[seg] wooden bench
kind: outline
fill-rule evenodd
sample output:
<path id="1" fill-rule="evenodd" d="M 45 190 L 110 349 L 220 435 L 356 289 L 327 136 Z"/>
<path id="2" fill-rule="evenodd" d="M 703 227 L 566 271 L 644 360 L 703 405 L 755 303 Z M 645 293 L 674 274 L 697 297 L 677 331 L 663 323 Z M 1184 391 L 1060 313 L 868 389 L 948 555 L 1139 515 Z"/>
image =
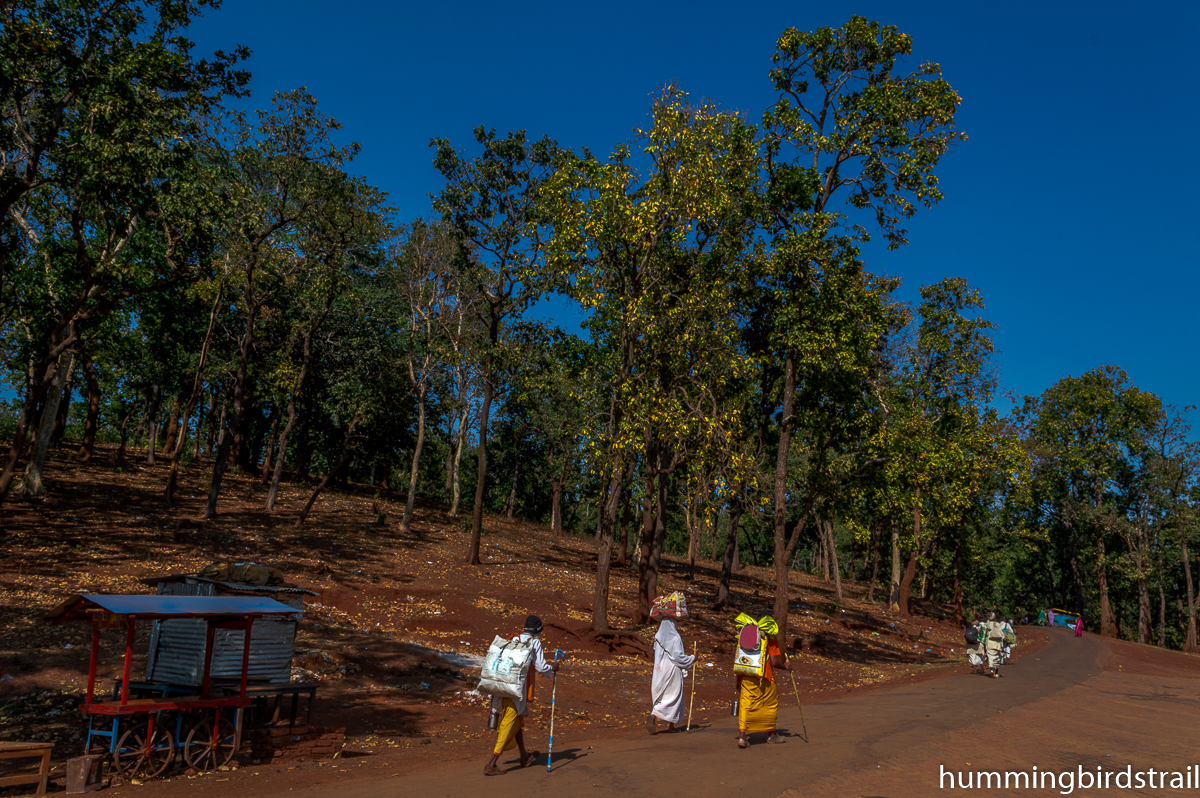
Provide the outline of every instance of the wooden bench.
<path id="1" fill-rule="evenodd" d="M 0 742 L 0 760 L 41 757 L 40 767 L 37 773 L 22 774 L 0 777 L 0 787 L 37 783 L 38 787 L 35 794 L 39 796 L 44 795 L 47 789 L 50 766 L 50 755 L 54 744 L 48 743 L 34 743 Z"/>

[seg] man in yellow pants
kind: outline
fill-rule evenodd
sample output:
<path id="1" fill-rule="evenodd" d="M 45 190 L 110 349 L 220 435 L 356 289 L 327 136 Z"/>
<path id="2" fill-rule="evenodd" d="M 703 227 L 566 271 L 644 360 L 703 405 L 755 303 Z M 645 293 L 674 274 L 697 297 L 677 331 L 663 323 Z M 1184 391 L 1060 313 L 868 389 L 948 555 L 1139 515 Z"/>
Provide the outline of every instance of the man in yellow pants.
<path id="1" fill-rule="evenodd" d="M 499 757 L 503 752 L 517 748 L 519 752 L 519 767 L 524 768 L 536 763 L 537 752 L 528 752 L 525 747 L 523 733 L 524 721 L 528 703 L 533 701 L 536 673 L 551 675 L 559 669 L 559 662 L 550 663 L 546 661 L 539 636 L 543 629 L 542 621 L 536 616 L 531 615 L 526 618 L 524 629 L 520 636 L 513 639 L 526 643 L 532 641 L 532 654 L 526 680 L 526 691 L 524 697 L 518 700 L 493 696 L 491 709 L 499 714 L 498 735 L 492 756 L 485 767 L 484 775 L 502 775 L 507 772 L 498 767 Z"/>

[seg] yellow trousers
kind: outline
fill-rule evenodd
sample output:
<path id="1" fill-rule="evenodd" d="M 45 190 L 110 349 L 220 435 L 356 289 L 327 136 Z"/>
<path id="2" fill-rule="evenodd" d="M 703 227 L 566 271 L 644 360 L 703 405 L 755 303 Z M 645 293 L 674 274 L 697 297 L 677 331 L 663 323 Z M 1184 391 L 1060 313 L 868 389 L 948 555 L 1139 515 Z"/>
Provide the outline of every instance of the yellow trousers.
<path id="1" fill-rule="evenodd" d="M 741 676 L 740 684 L 739 729 L 749 732 L 773 731 L 776 727 L 778 712 L 778 702 L 775 682 L 764 677 Z"/>
<path id="2" fill-rule="evenodd" d="M 511 699 L 503 698 L 501 708 L 501 718 L 499 726 L 497 742 L 494 748 L 494 754 L 498 755 L 516 747 L 516 735 L 523 730 L 524 722 L 524 717 L 518 714 Z"/>

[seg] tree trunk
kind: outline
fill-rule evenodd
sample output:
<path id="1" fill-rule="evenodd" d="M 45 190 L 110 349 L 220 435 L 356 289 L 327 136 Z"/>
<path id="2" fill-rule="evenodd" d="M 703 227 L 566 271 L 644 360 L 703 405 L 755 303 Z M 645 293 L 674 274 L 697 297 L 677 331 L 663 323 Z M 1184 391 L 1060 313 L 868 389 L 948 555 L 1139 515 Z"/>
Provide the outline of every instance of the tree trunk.
<path id="1" fill-rule="evenodd" d="M 131 407 L 121 419 L 119 431 L 120 437 L 119 447 L 116 456 L 116 468 L 123 469 L 126 465 L 126 449 L 128 438 L 128 423 L 134 411 Z"/>
<path id="2" fill-rule="evenodd" d="M 711 556 L 709 559 L 714 563 L 719 561 L 718 557 L 722 549 L 721 545 L 721 540 L 718 532 L 720 516 L 713 523 L 713 544 Z"/>
<path id="3" fill-rule="evenodd" d="M 1165 623 L 1166 601 L 1163 580 L 1163 567 L 1161 551 L 1158 556 L 1157 569 L 1158 573 L 1159 613 L 1159 619 L 1157 631 L 1157 645 L 1162 648 L 1166 648 L 1165 629 Z"/>
<path id="4" fill-rule="evenodd" d="M 483 509 L 487 471 L 487 436 L 491 403 L 494 396 L 493 375 L 489 373 L 484 384 L 484 397 L 480 412 L 479 428 L 477 481 L 472 519 L 470 545 L 466 564 L 475 565 L 481 564 L 480 553 Z"/>
<path id="5" fill-rule="evenodd" d="M 357 410 L 349 425 L 341 447 L 338 459 L 321 481 L 311 495 L 296 522 L 294 528 L 299 530 L 307 518 L 315 502 L 321 493 L 342 468 L 346 466 L 352 458 L 352 453 L 347 451 L 356 427 L 362 417 L 362 410 Z"/>
<path id="6" fill-rule="evenodd" d="M 401 532 L 406 534 L 410 531 L 419 472 L 419 463 L 423 447 L 425 430 L 426 414 L 425 398 L 426 394 L 426 387 L 423 383 L 417 391 L 418 421 L 418 432 L 410 472 L 410 477 L 404 513 L 401 524 Z"/>
<path id="7" fill-rule="evenodd" d="M 158 415 L 161 409 L 161 386 L 156 384 L 152 386 L 148 402 L 148 433 L 146 459 L 146 464 L 152 466 L 156 464 L 155 456 L 157 451 L 159 430 Z"/>
<path id="8" fill-rule="evenodd" d="M 74 352 L 68 351 L 61 355 L 43 405 L 36 442 L 25 470 L 21 490 L 22 495 L 29 497 L 43 497 L 47 494 L 42 478 L 46 458 L 52 438 L 52 432 L 57 419 L 57 411 L 64 393 L 65 386 L 74 364 Z"/>
<path id="9" fill-rule="evenodd" d="M 198 461 L 200 457 L 201 449 L 203 438 L 201 433 L 202 429 L 202 422 L 206 415 L 206 409 L 204 401 L 205 397 L 203 390 L 198 400 L 198 406 L 195 412 L 195 429 L 193 449 L 193 459 Z"/>
<path id="10" fill-rule="evenodd" d="M 601 536 L 596 548 L 597 554 L 596 585 L 593 601 L 592 616 L 592 627 L 596 632 L 609 630 L 607 611 L 611 563 L 617 516 L 620 500 L 623 465 L 619 458 L 614 465 L 607 495 L 607 500 L 603 508 L 601 524 Z"/>
<path id="11" fill-rule="evenodd" d="M 1116 626 L 1111 608 L 1107 575 L 1107 570 L 1104 562 L 1106 554 L 1103 532 L 1102 530 L 1097 533 L 1097 554 L 1096 569 L 1100 606 L 1100 633 L 1102 637 L 1117 637 Z"/>
<path id="12" fill-rule="evenodd" d="M 266 441 L 265 452 L 262 458 L 260 480 L 263 485 L 269 485 L 272 468 L 272 463 L 277 436 L 280 413 L 277 403 L 273 402 L 270 417 L 270 425 Z M 372 472 L 372 485 L 373 483 L 373 470 Z"/>
<path id="13" fill-rule="evenodd" d="M 836 549 L 836 545 L 833 533 L 833 522 L 827 519 L 824 523 L 824 531 L 826 539 L 828 557 L 826 558 L 830 561 L 835 587 L 835 593 L 838 604 L 843 604 L 843 595 L 839 561 Z"/>
<path id="14" fill-rule="evenodd" d="M 743 509 L 739 501 L 730 507 L 729 518 L 725 551 L 719 583 L 717 596 L 713 608 L 719 610 L 725 608 L 729 604 L 731 576 L 736 563 L 737 553 L 738 529 Z"/>
<path id="15" fill-rule="evenodd" d="M 173 397 L 171 405 L 171 409 L 168 423 L 166 431 L 166 437 L 163 449 L 164 453 L 169 453 L 175 450 L 176 437 L 179 433 L 180 427 L 180 402 L 178 397 Z"/>
<path id="16" fill-rule="evenodd" d="M 657 596 L 657 585 L 666 531 L 665 520 L 669 483 L 669 476 L 665 470 L 660 470 L 658 477 L 658 497 L 655 510 L 653 526 L 653 538 L 646 567 L 643 571 L 644 576 L 639 585 L 639 600 L 636 622 L 640 624 L 649 621 L 650 605 Z"/>
<path id="17" fill-rule="evenodd" d="M 700 545 L 700 539 L 703 529 L 701 525 L 700 493 L 698 488 L 696 493 L 687 504 L 689 509 L 688 516 L 689 540 L 688 555 L 688 580 L 695 580 L 695 565 Z"/>
<path id="18" fill-rule="evenodd" d="M 774 617 L 780 627 L 779 646 L 786 648 L 788 641 L 789 587 L 789 556 L 786 525 L 787 519 L 787 470 L 792 433 L 796 367 L 794 355 L 789 352 L 785 365 L 783 393 L 781 405 L 781 431 L 775 467 L 773 499 L 774 503 L 773 532 L 775 578 Z M 806 519 L 801 517 L 800 528 Z M 793 544 L 799 535 L 794 533 Z"/>
<path id="19" fill-rule="evenodd" d="M 551 501 L 551 528 L 552 534 L 558 537 L 562 537 L 564 533 L 562 521 L 561 500 L 563 487 L 563 480 L 557 478 L 552 480 Z"/>
<path id="20" fill-rule="evenodd" d="M 465 447 L 465 433 L 468 417 L 468 409 L 465 405 L 459 423 L 454 455 L 452 474 L 452 498 L 449 516 L 457 516 L 460 500 L 460 473 L 462 453 Z"/>
<path id="21" fill-rule="evenodd" d="M 68 373 L 59 406 L 55 416 L 55 421 L 51 435 L 51 444 L 57 446 L 64 436 L 72 399 L 73 384 L 72 373 Z"/>
<path id="22" fill-rule="evenodd" d="M 211 343 L 223 297 L 224 282 L 222 281 L 212 307 L 193 380 L 193 384 L 180 420 L 177 424 L 177 432 L 172 446 L 168 449 L 171 465 L 164 493 L 166 502 L 172 504 L 178 477 L 179 465 L 187 436 L 187 431 L 191 415 L 203 393 L 203 372 L 206 365 Z M 173 414 L 178 411 L 178 399 L 176 398 L 173 409 Z M 199 429 L 197 424 L 196 440 L 200 438 Z"/>
<path id="23" fill-rule="evenodd" d="M 891 533 L 891 581 L 889 595 L 889 610 L 899 612 L 900 604 L 901 561 L 899 543 L 899 530 L 894 524 Z"/>
<path id="24" fill-rule="evenodd" d="M 443 496 L 447 508 L 449 509 L 453 478 L 452 475 L 453 470 L 454 448 L 453 441 L 455 433 L 453 422 L 448 431 L 449 440 L 444 461 L 444 468 L 445 480 Z"/>
<path id="25" fill-rule="evenodd" d="M 964 620 L 963 615 L 962 574 L 962 557 L 964 537 L 961 525 L 957 530 L 954 560 L 954 572 L 953 595 L 954 614 L 956 623 L 962 625 Z"/>
<path id="26" fill-rule="evenodd" d="M 870 543 L 870 554 L 872 562 L 871 571 L 867 593 L 867 602 L 873 603 L 875 599 L 875 592 L 881 555 L 878 537 L 878 529 L 876 525 L 873 525 Z"/>
<path id="27" fill-rule="evenodd" d="M 88 397 L 88 406 L 83 435 L 78 454 L 80 462 L 86 463 L 90 461 L 93 454 L 95 439 L 98 428 L 98 421 L 101 393 L 94 365 L 85 348 L 81 352 Z"/>
<path id="28" fill-rule="evenodd" d="M 646 468 L 643 477 L 645 482 L 641 529 L 638 551 L 638 603 L 634 616 L 636 623 L 644 623 L 648 615 L 652 598 L 645 596 L 649 578 L 647 573 L 650 563 L 656 529 L 654 521 L 656 512 L 654 506 L 657 496 L 655 484 L 655 469 L 658 464 L 658 456 L 657 445 L 652 441 L 646 446 Z"/>
<path id="29" fill-rule="evenodd" d="M 620 543 L 617 550 L 617 566 L 624 567 L 628 562 L 628 551 L 629 533 L 632 520 L 632 504 L 634 489 L 633 479 L 635 471 L 631 465 L 627 481 L 629 487 L 623 490 L 623 502 Z"/>
<path id="30" fill-rule="evenodd" d="M 204 513 L 206 518 L 214 518 L 217 512 L 217 503 L 223 480 L 229 461 L 233 435 L 241 428 L 249 361 L 253 345 L 255 317 L 254 308 L 249 307 L 243 334 L 240 341 L 238 366 L 233 387 L 232 411 L 227 424 L 223 422 L 207 501 Z"/>
<path id="31" fill-rule="evenodd" d="M 510 493 L 506 502 L 506 517 L 509 521 L 513 520 L 515 509 L 515 505 L 517 494 L 517 490 L 521 469 L 522 462 L 519 458 L 515 467 L 511 484 Z"/>
<path id="32" fill-rule="evenodd" d="M 276 447 L 275 462 L 267 498 L 264 506 L 267 511 L 273 511 L 278 497 L 279 486 L 286 459 L 288 440 L 295 426 L 298 414 L 296 403 L 298 396 L 303 388 L 311 358 L 311 344 L 313 329 L 309 329 L 304 335 L 302 341 L 302 357 L 301 366 L 288 397 L 287 414 L 287 421 L 277 440 Z"/>
<path id="33" fill-rule="evenodd" d="M 1184 568 L 1187 604 L 1187 629 L 1183 648 L 1184 652 L 1193 654 L 1198 652 L 1196 610 L 1196 603 L 1187 540 L 1182 540 L 1181 545 L 1181 557 Z"/>
<path id="34" fill-rule="evenodd" d="M 911 611 L 910 602 L 911 585 L 915 575 L 921 548 L 921 492 L 919 488 L 915 491 L 916 503 L 913 510 L 913 530 L 914 546 L 909 556 L 905 571 L 900 583 L 899 598 L 900 617 L 904 618 L 908 617 Z"/>

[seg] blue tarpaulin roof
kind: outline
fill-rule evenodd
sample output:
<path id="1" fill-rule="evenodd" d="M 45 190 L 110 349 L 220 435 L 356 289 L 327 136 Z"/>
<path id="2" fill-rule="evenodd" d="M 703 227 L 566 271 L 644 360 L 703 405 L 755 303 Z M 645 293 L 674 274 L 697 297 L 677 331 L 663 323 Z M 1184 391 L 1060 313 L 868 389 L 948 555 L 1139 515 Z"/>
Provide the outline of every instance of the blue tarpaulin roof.
<path id="1" fill-rule="evenodd" d="M 101 609 L 115 615 L 152 619 L 159 618 L 191 618 L 299 614 L 297 610 L 271 598 L 246 596 L 200 596 L 87 594 L 74 596 L 47 615 L 46 621 L 83 619 L 89 610 Z"/>

